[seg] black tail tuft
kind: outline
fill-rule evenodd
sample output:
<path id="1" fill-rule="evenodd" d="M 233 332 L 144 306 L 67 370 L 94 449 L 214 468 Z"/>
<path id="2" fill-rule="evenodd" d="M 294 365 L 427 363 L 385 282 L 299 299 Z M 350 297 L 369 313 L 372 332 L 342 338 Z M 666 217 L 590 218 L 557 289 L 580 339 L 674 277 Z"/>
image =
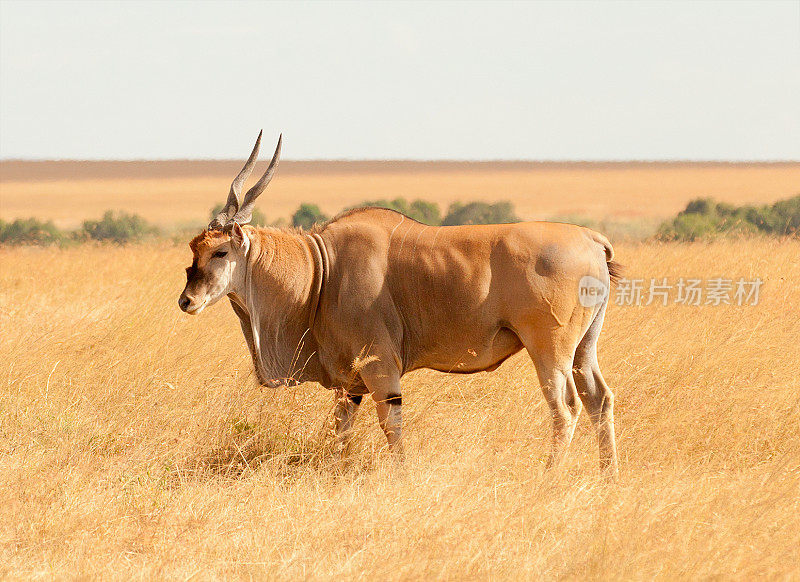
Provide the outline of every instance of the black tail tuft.
<path id="1" fill-rule="evenodd" d="M 608 271 L 612 284 L 616 285 L 622 277 L 624 268 L 621 264 L 617 262 L 612 260 L 607 262 Z"/>

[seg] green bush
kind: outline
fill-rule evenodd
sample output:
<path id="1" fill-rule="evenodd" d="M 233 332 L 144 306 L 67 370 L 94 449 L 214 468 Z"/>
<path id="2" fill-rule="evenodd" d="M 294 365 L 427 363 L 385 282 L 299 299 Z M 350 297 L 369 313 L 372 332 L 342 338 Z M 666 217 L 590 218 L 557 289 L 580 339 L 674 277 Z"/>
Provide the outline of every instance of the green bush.
<path id="1" fill-rule="evenodd" d="M 268 225 L 266 215 L 257 208 L 254 208 L 251 217 L 251 221 L 248 223 L 254 226 L 259 227 Z M 209 220 L 213 219 L 224 209 L 225 205 L 223 202 L 214 206 L 211 210 L 209 216 Z"/>
<path id="2" fill-rule="evenodd" d="M 442 221 L 441 212 L 438 204 L 418 199 L 410 203 L 408 216 L 424 224 L 432 226 L 440 225 Z"/>
<path id="3" fill-rule="evenodd" d="M 292 225 L 295 227 L 300 227 L 304 229 L 309 229 L 316 223 L 321 223 L 328 220 L 328 216 L 324 214 L 316 204 L 312 204 L 302 203 L 292 217 Z"/>
<path id="4" fill-rule="evenodd" d="M 158 230 L 138 215 L 120 212 L 115 216 L 111 210 L 105 212 L 101 220 L 97 221 L 84 221 L 82 231 L 77 234 L 93 240 L 104 241 L 110 241 L 121 243 L 138 241 L 148 236 L 157 234 Z"/>
<path id="5" fill-rule="evenodd" d="M 771 208 L 771 212 L 768 221 L 769 226 L 775 234 L 779 234 L 792 235 L 796 236 L 800 235 L 800 194 L 791 198 L 774 203 Z"/>
<path id="6" fill-rule="evenodd" d="M 43 245 L 64 242 L 65 236 L 51 221 L 41 221 L 35 218 L 26 218 L 24 219 L 17 219 L 10 223 L 0 220 L 0 243 L 7 244 L 36 244 Z"/>
<path id="7" fill-rule="evenodd" d="M 673 219 L 662 224 L 658 230 L 657 237 L 663 240 L 693 241 L 711 238 L 725 234 L 735 234 L 739 235 L 760 233 L 774 236 L 787 235 L 797 236 L 800 232 L 800 195 L 770 205 L 737 207 L 727 203 L 719 203 L 707 198 L 693 200 Z"/>
<path id="8" fill-rule="evenodd" d="M 353 208 L 364 207 L 377 207 L 390 209 L 401 213 L 417 221 L 427 225 L 434 226 L 441 224 L 441 213 L 438 204 L 418 199 L 411 202 L 404 198 L 397 198 L 393 200 L 382 199 L 370 201 L 364 201 Z"/>
<path id="9" fill-rule="evenodd" d="M 504 201 L 491 204 L 484 202 L 473 202 L 465 204 L 457 202 L 450 205 L 447 214 L 442 222 L 443 225 L 488 224 L 498 224 L 520 222 L 521 220 L 515 213 L 513 206 L 511 202 Z"/>

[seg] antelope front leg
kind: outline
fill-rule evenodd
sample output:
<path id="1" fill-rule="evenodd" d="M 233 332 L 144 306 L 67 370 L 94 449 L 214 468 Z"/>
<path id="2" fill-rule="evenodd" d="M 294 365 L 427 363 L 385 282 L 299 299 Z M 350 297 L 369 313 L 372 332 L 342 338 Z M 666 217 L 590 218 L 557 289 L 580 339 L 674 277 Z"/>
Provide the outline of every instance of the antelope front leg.
<path id="1" fill-rule="evenodd" d="M 345 452 L 353 434 L 352 430 L 355 417 L 362 399 L 362 395 L 351 395 L 341 389 L 337 389 L 336 394 L 337 402 L 334 410 L 336 443 L 336 453 L 340 458 Z"/>
<path id="2" fill-rule="evenodd" d="M 368 370 L 362 373 L 362 377 L 376 404 L 376 409 L 380 425 L 386 436 L 390 451 L 402 458 L 402 443 L 401 439 L 402 421 L 402 402 L 399 370 L 382 368 L 373 364 Z"/>
<path id="3" fill-rule="evenodd" d="M 386 436 L 390 451 L 402 458 L 403 454 L 402 443 L 402 399 L 400 394 L 390 395 L 378 395 L 373 392 L 373 398 L 376 402 L 377 413 L 380 425 Z"/>

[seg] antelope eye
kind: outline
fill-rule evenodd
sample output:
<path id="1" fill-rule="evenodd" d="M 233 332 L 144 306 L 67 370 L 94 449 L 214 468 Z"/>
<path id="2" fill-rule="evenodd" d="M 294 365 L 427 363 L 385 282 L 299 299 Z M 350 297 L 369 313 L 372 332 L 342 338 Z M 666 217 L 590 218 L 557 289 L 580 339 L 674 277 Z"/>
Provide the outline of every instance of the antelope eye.
<path id="1" fill-rule="evenodd" d="M 215 258 L 220 257 L 218 258 L 224 257 L 227 255 L 227 251 L 216 251 L 212 256 L 212 258 Z"/>

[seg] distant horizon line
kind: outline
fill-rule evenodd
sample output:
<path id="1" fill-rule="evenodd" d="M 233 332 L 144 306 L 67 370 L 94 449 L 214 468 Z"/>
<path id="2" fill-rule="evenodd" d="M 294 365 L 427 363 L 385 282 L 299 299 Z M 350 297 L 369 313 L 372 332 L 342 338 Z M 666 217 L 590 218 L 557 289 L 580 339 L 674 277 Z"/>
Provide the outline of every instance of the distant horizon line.
<path id="1" fill-rule="evenodd" d="M 282 159 L 281 163 L 412 163 L 420 164 L 429 163 L 462 164 L 482 163 L 525 164 L 785 164 L 800 163 L 800 159 L 777 158 L 773 159 L 736 159 L 648 158 L 610 158 L 606 159 L 548 158 L 533 159 L 529 158 L 468 158 L 458 159 L 436 158 L 427 159 L 421 158 L 300 158 L 296 159 Z M 77 163 L 108 163 L 199 162 L 209 162 L 222 163 L 243 162 L 245 158 L 46 158 L 0 157 L 0 163 Z"/>

